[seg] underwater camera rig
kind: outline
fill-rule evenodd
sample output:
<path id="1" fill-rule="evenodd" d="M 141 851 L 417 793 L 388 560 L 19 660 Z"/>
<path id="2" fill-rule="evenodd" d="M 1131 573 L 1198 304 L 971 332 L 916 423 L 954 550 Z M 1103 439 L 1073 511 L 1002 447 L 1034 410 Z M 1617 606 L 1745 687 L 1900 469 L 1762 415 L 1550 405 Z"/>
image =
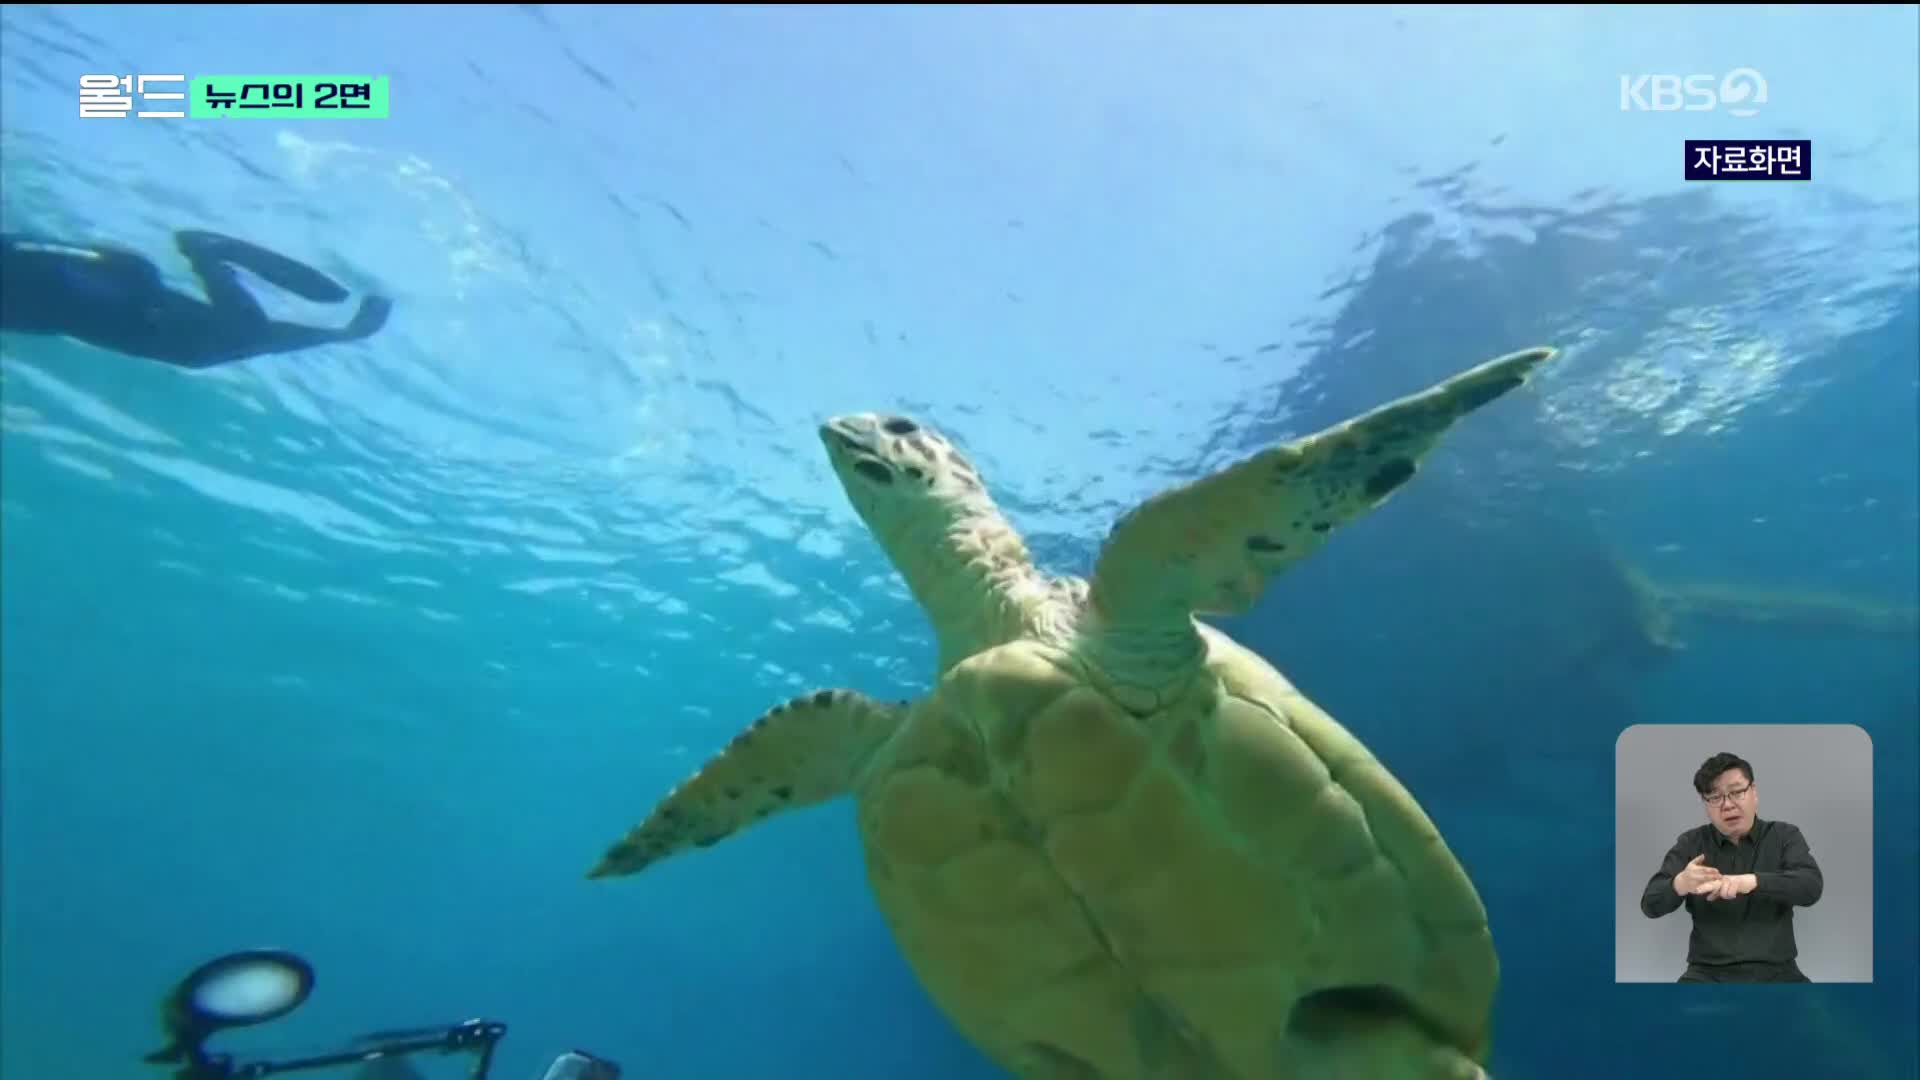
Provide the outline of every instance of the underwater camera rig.
<path id="1" fill-rule="evenodd" d="M 297 1009 L 312 992 L 315 979 L 312 967 L 299 956 L 281 949 L 257 949 L 231 953 L 203 964 L 175 986 L 162 1003 L 162 1022 L 168 1045 L 143 1057 L 146 1063 L 156 1065 L 179 1064 L 170 1080 L 226 1080 L 367 1063 L 419 1053 L 472 1053 L 471 1080 L 487 1080 L 495 1048 L 508 1029 L 504 1023 L 476 1018 L 453 1024 L 372 1032 L 353 1039 L 348 1048 L 326 1054 L 277 1062 L 234 1063 L 230 1054 L 209 1053 L 204 1044 L 210 1037 L 227 1028 L 252 1026 L 280 1018 Z M 542 1080 L 620 1080 L 620 1067 L 611 1062 L 575 1049 L 562 1054 L 549 1064 Z"/>

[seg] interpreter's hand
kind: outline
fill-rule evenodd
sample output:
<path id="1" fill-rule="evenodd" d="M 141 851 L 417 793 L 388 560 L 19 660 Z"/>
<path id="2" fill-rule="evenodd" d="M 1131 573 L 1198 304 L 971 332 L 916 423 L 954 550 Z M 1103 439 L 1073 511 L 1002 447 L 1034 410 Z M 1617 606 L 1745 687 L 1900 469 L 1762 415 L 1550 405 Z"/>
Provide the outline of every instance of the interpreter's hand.
<path id="1" fill-rule="evenodd" d="M 1697 855 L 1673 878 L 1673 888 L 1677 895 L 1705 895 L 1709 886 L 1717 887 L 1722 876 L 1717 869 L 1704 864 L 1704 855 Z"/>
<path id="2" fill-rule="evenodd" d="M 1757 884 L 1757 878 L 1752 874 L 1722 876 L 1712 889 L 1704 894 L 1709 901 L 1730 900 L 1753 891 Z"/>

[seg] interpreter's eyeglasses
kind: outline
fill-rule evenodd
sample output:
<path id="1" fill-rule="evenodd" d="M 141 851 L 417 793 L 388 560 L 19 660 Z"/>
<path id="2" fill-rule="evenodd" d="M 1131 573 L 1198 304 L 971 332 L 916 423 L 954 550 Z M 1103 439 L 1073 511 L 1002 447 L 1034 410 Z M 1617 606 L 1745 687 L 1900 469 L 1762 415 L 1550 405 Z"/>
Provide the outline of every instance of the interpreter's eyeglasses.
<path id="1" fill-rule="evenodd" d="M 1729 804 L 1745 795 L 1751 789 L 1751 785 L 1748 785 L 1729 790 L 1723 794 L 1711 793 L 1703 796 L 1703 801 L 1710 806 L 1719 806 Z"/>

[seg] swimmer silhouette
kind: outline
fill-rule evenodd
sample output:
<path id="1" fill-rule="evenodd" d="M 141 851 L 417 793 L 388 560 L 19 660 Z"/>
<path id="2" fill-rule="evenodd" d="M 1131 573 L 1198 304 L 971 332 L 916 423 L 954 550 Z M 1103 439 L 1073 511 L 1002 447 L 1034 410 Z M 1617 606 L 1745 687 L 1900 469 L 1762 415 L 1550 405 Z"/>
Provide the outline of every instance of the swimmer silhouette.
<path id="1" fill-rule="evenodd" d="M 336 329 L 273 321 L 240 282 L 233 268 L 242 267 L 278 287 L 310 301 L 336 303 L 347 299 L 347 289 L 315 269 L 247 242 L 206 231 L 176 231 L 175 242 L 202 283 L 207 300 L 172 290 L 162 283 L 158 268 L 144 256 L 123 249 L 68 243 L 13 233 L 0 237 L 0 329 L 35 334 L 64 335 L 113 351 L 197 370 L 262 355 L 366 338 L 384 326 L 392 306 L 387 297 L 365 296 L 349 325 Z"/>

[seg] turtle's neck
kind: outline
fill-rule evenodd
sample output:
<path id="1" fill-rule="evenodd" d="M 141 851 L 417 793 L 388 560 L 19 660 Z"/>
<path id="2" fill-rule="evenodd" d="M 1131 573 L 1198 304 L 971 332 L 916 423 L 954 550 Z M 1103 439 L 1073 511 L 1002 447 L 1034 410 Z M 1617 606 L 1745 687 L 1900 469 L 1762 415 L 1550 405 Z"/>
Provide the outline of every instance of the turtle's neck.
<path id="1" fill-rule="evenodd" d="M 991 502 L 981 499 L 950 502 L 945 513 L 920 517 L 879 536 L 889 556 L 929 618 L 938 640 L 940 673 L 969 656 L 1027 633 L 1049 595 L 1045 579 L 1033 567 L 1030 554 L 1019 534 Z"/>
<path id="2" fill-rule="evenodd" d="M 1159 710 L 1183 694 L 1205 665 L 1206 646 L 1195 620 L 1190 615 L 1153 619 L 1118 619 L 1103 613 L 1096 600 L 1087 606 L 1076 629 L 1074 651 L 1098 684 L 1129 710 L 1140 716 Z"/>

